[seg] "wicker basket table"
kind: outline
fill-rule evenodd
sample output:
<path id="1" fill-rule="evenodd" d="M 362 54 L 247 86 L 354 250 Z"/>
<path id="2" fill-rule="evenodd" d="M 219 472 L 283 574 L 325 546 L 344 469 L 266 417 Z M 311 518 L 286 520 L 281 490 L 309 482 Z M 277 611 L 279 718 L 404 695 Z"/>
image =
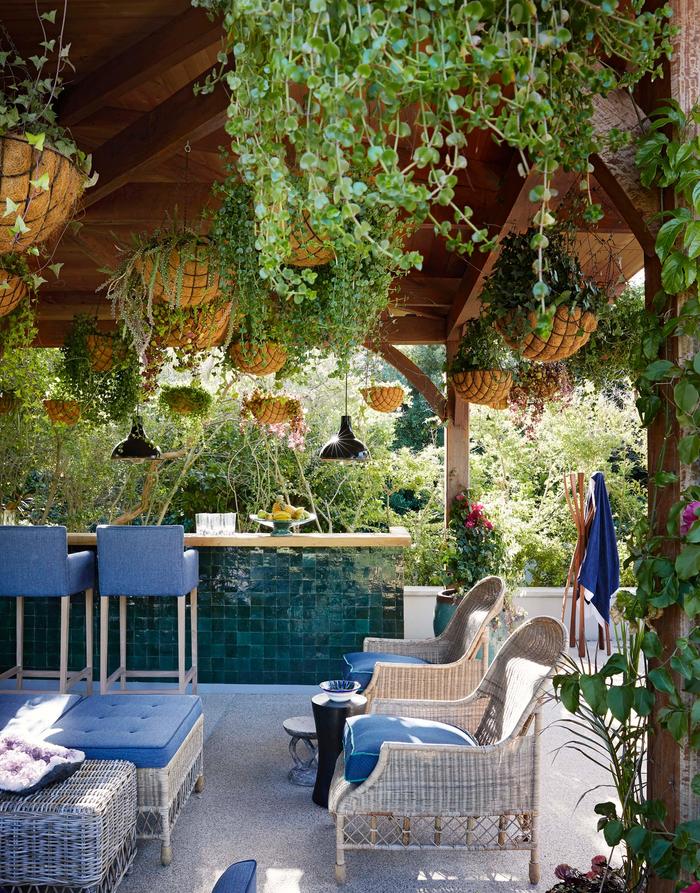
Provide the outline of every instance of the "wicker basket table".
<path id="1" fill-rule="evenodd" d="M 25 797 L 0 793 L 0 888 L 9 893 L 110 893 L 117 888 L 134 857 L 137 807 L 137 787 L 135 766 L 127 761 L 86 761 L 80 769 L 67 780 Z"/>

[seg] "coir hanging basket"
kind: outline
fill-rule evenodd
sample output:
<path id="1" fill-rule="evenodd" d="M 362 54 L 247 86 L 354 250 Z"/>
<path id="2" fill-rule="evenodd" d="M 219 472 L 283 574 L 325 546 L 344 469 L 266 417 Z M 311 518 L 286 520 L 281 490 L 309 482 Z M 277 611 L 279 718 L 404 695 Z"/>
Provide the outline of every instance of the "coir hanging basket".
<path id="1" fill-rule="evenodd" d="M 180 249 L 173 247 L 167 257 L 167 267 L 164 271 L 158 268 L 154 275 L 155 260 L 147 255 L 139 263 L 140 270 L 146 284 L 150 287 L 152 281 L 154 300 L 169 303 L 179 307 L 191 307 L 211 303 L 220 293 L 219 275 L 212 260 L 209 245 L 206 240 L 194 241 Z"/>
<path id="2" fill-rule="evenodd" d="M 492 405 L 506 400 L 512 384 L 512 373 L 501 370 L 469 370 L 469 371 L 453 373 L 451 380 L 456 393 L 463 399 L 472 403 Z"/>
<path id="3" fill-rule="evenodd" d="M 0 205 L 4 208 L 8 198 L 18 206 L 17 212 L 28 228 L 26 232 L 18 233 L 10 232 L 15 219 L 11 216 L 0 222 L 0 253 L 11 251 L 23 252 L 33 244 L 45 241 L 69 220 L 86 182 L 85 177 L 72 160 L 48 145 L 40 152 L 32 147 L 21 134 L 6 134 L 0 137 Z M 38 181 L 43 179 L 49 183 L 46 190 L 32 185 L 30 181 Z"/>
<path id="4" fill-rule="evenodd" d="M 0 415 L 7 415 L 14 411 L 19 405 L 19 401 L 15 394 L 8 392 L 0 392 Z"/>
<path id="5" fill-rule="evenodd" d="M 332 248 L 327 241 L 312 228 L 308 211 L 303 211 L 301 216 L 294 221 L 289 237 L 290 255 L 288 261 L 291 265 L 301 267 L 311 267 L 323 265 L 332 261 L 335 255 Z"/>
<path id="6" fill-rule="evenodd" d="M 12 312 L 29 294 L 28 288 L 23 280 L 19 277 L 15 276 L 0 268 L 0 317 L 5 316 Z"/>
<path id="7" fill-rule="evenodd" d="M 384 413 L 390 413 L 396 410 L 402 405 L 405 394 L 403 388 L 399 386 L 370 386 L 359 389 L 367 405 L 376 411 Z"/>
<path id="8" fill-rule="evenodd" d="M 86 336 L 86 343 L 90 367 L 93 372 L 102 373 L 108 372 L 112 370 L 114 363 L 114 341 L 110 335 L 97 333 Z"/>
<path id="9" fill-rule="evenodd" d="M 293 413 L 293 407 L 286 397 L 281 397 L 269 396 L 249 406 L 249 410 L 258 423 L 270 425 L 282 424 L 291 420 Z"/>
<path id="10" fill-rule="evenodd" d="M 283 367 L 287 359 L 287 354 L 283 347 L 273 342 L 269 342 L 256 346 L 242 342 L 233 342 L 229 349 L 229 356 L 233 364 L 239 371 L 258 376 L 262 376 L 275 373 Z"/>
<path id="11" fill-rule="evenodd" d="M 595 315 L 589 311 L 583 311 L 579 308 L 570 309 L 562 304 L 555 312 L 551 333 L 545 341 L 532 331 L 520 338 L 513 332 L 513 315 L 509 314 L 497 321 L 496 327 L 506 342 L 511 348 L 520 350 L 525 358 L 539 362 L 552 362 L 565 359 L 571 356 L 587 343 L 591 335 L 597 329 L 597 320 Z M 533 329 L 538 319 L 533 311 L 528 317 L 529 326 Z"/>
<path id="12" fill-rule="evenodd" d="M 196 398 L 189 395 L 184 390 L 172 392 L 163 395 L 163 399 L 167 406 L 173 413 L 183 416 L 189 416 L 199 412 L 200 405 Z"/>
<path id="13" fill-rule="evenodd" d="M 178 348 L 190 348 L 196 350 L 204 350 L 214 346 L 222 341 L 227 331 L 232 307 L 228 304 L 213 313 L 198 319 L 193 315 L 180 321 L 174 321 L 171 329 L 155 339 L 159 346 Z"/>
<path id="14" fill-rule="evenodd" d="M 488 404 L 489 407 L 496 410 L 504 410 L 508 408 L 509 402 L 507 398 L 502 398 L 504 399 L 497 400 Z"/>
<path id="15" fill-rule="evenodd" d="M 80 406 L 76 401 L 70 400 L 58 400 L 48 399 L 43 401 L 44 408 L 51 422 L 55 424 L 58 423 L 68 426 L 73 426 L 79 421 L 81 413 Z"/>

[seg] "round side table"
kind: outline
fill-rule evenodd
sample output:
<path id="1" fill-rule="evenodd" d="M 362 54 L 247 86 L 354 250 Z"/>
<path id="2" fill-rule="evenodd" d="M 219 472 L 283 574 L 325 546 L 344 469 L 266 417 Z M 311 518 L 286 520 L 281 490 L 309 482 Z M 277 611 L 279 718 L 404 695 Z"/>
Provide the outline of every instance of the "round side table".
<path id="1" fill-rule="evenodd" d="M 295 784 L 305 786 L 313 786 L 316 778 L 317 756 L 317 751 L 315 743 L 317 737 L 313 716 L 294 716 L 283 721 L 283 728 L 290 737 L 289 750 L 292 759 L 293 765 L 288 774 L 289 780 Z M 303 754 L 299 752 L 300 743 L 304 750 Z"/>
<path id="2" fill-rule="evenodd" d="M 342 741 L 345 722 L 348 717 L 364 712 L 368 699 L 362 695 L 354 695 L 349 701 L 341 702 L 333 701 L 325 693 L 312 697 L 312 706 L 318 743 L 318 769 L 312 799 L 317 805 L 327 808 L 329 791 L 338 756 L 342 750 Z"/>

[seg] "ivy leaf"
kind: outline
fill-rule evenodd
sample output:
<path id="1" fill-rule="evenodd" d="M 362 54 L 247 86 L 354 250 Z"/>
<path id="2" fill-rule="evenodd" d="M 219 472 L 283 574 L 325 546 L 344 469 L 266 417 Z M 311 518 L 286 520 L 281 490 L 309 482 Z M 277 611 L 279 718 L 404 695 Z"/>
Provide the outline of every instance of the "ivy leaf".
<path id="1" fill-rule="evenodd" d="M 21 215 L 17 215 L 14 224 L 10 229 L 11 232 L 16 235 L 23 234 L 29 231 L 29 228 L 24 221 Z"/>
<path id="2" fill-rule="evenodd" d="M 30 184 L 36 188 L 42 191 L 48 191 L 50 187 L 50 182 L 48 172 L 44 172 L 39 178 L 35 179 L 30 179 Z"/>
<path id="3" fill-rule="evenodd" d="M 700 573 L 700 545 L 694 544 L 687 544 L 676 558 L 675 565 L 676 571 L 681 580 L 688 580 Z"/>
<path id="4" fill-rule="evenodd" d="M 665 290 L 670 294 L 676 294 L 684 290 L 689 285 L 693 283 L 689 279 L 689 275 L 686 268 L 688 264 L 695 266 L 681 251 L 675 251 L 663 262 L 662 269 L 662 284 Z"/>
<path id="5" fill-rule="evenodd" d="M 604 715 L 607 709 L 606 688 L 604 681 L 599 675 L 592 675 L 582 674 L 580 678 L 580 685 L 581 691 L 586 701 L 594 712 L 599 715 Z"/>
<path id="6" fill-rule="evenodd" d="M 686 224 L 685 220 L 674 217 L 662 224 L 658 232 L 656 240 L 656 252 L 659 258 L 663 263 L 672 250 L 677 238 Z"/>
<path id="7" fill-rule="evenodd" d="M 624 827 L 621 821 L 617 820 L 611 820 L 613 821 L 608 821 L 603 829 L 603 835 L 608 845 L 612 847 L 617 845 L 622 838 L 624 831 Z"/>
<path id="8" fill-rule="evenodd" d="M 41 14 L 40 18 L 45 21 L 51 24 L 55 24 L 56 17 L 57 11 L 55 8 L 54 10 L 48 11 Z"/>
<path id="9" fill-rule="evenodd" d="M 52 264 L 47 267 L 53 274 L 57 279 L 59 276 L 64 262 L 57 262 Z"/>
<path id="10" fill-rule="evenodd" d="M 679 452 L 679 456 L 683 464 L 690 465 L 697 459 L 700 454 L 700 435 L 696 434 L 683 437 L 679 442 L 678 448 Z"/>
<path id="11" fill-rule="evenodd" d="M 689 415 L 693 412 L 700 398 L 698 391 L 692 383 L 686 379 L 682 379 L 674 388 L 674 400 L 679 409 L 683 412 Z"/>
<path id="12" fill-rule="evenodd" d="M 675 686 L 668 671 L 664 668 L 655 668 L 649 672 L 648 676 L 649 680 L 657 691 L 663 692 L 668 694 L 672 694 L 676 691 Z"/>
<path id="13" fill-rule="evenodd" d="M 674 363 L 667 360 L 659 359 L 648 365 L 643 374 L 643 377 L 651 381 L 658 381 L 666 377 L 670 371 L 674 368 Z"/>
<path id="14" fill-rule="evenodd" d="M 683 245 L 687 253 L 689 258 L 693 259 L 700 255 L 700 221 L 693 221 L 687 226 L 683 240 Z"/>
<path id="15" fill-rule="evenodd" d="M 28 132 L 24 133 L 28 143 L 38 151 L 43 152 L 46 135 L 45 133 L 34 134 Z"/>
<path id="16" fill-rule="evenodd" d="M 659 657 L 661 656 L 663 650 L 661 641 L 657 633 L 653 630 L 646 630 L 643 637 L 642 644 L 642 649 L 645 655 L 650 658 Z"/>
<path id="17" fill-rule="evenodd" d="M 607 702 L 609 710 L 616 719 L 622 722 L 628 719 L 634 702 L 634 691 L 632 686 L 628 685 L 617 686 L 613 685 L 607 690 Z"/>
<path id="18" fill-rule="evenodd" d="M 634 710 L 641 716 L 648 716 L 652 713 L 655 702 L 655 696 L 649 689 L 637 686 L 634 690 Z"/>
<path id="19" fill-rule="evenodd" d="M 661 838 L 657 838 L 651 846 L 649 850 L 649 859 L 653 865 L 658 864 L 671 847 L 671 841 Z"/>
<path id="20" fill-rule="evenodd" d="M 627 831 L 624 836 L 627 843 L 635 853 L 640 853 L 645 846 L 650 835 L 650 831 L 639 825 L 632 825 Z"/>
<path id="21" fill-rule="evenodd" d="M 5 203 L 5 210 L 2 216 L 9 216 L 16 213 L 19 207 L 19 204 L 13 201 L 11 198 L 7 197 Z"/>

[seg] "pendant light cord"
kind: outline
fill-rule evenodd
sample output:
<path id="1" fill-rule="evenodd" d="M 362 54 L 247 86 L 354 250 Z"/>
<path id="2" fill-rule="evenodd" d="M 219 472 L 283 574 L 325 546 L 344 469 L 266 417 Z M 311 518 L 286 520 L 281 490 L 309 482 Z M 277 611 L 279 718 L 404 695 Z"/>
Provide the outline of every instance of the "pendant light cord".
<path id="1" fill-rule="evenodd" d="M 349 415 L 348 414 L 348 374 L 346 371 L 345 380 L 345 416 Z"/>

